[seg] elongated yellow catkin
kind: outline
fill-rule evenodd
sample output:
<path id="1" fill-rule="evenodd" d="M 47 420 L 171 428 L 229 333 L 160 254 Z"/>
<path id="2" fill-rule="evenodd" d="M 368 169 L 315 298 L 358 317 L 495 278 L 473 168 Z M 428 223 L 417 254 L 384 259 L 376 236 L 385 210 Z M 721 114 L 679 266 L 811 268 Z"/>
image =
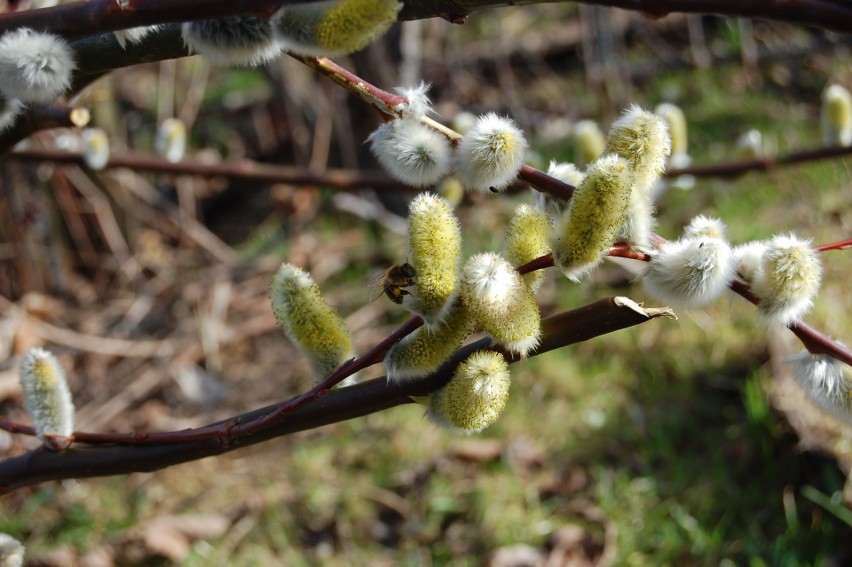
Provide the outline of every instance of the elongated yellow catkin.
<path id="1" fill-rule="evenodd" d="M 308 359 L 316 379 L 321 380 L 329 375 L 344 362 L 354 356 L 351 338 L 343 320 L 335 310 L 324 300 L 318 287 L 307 273 L 299 268 L 285 262 L 274 277 L 270 286 L 270 296 L 274 315 L 286 333 L 298 346 Z"/>
<path id="2" fill-rule="evenodd" d="M 38 436 L 45 442 L 47 435 L 69 436 L 73 433 L 74 407 L 63 369 L 53 354 L 41 348 L 32 348 L 24 356 L 20 371 L 20 380 L 23 392 L 25 406 Z"/>
<path id="3" fill-rule="evenodd" d="M 452 307 L 442 322 L 432 327 L 423 326 L 397 343 L 389 350 L 384 359 L 384 364 L 388 379 L 392 381 L 403 381 L 425 376 L 435 371 L 459 348 L 466 337 L 473 331 L 474 323 L 470 314 L 464 306 L 456 304 Z"/>
<path id="4" fill-rule="evenodd" d="M 552 226 L 551 218 L 541 207 L 521 204 L 516 209 L 507 226 L 504 249 L 507 259 L 516 268 L 534 259 L 547 254 L 551 252 L 549 237 Z M 526 285 L 535 293 L 540 286 L 544 276 L 544 270 L 537 270 L 521 276 Z"/>
<path id="5" fill-rule="evenodd" d="M 510 371 L 503 356 L 493 351 L 477 351 L 460 364 L 449 383 L 429 396 L 427 415 L 434 423 L 450 429 L 469 434 L 481 431 L 495 422 L 503 410 L 508 399 L 510 387 Z"/>
<path id="6" fill-rule="evenodd" d="M 411 294 L 404 297 L 403 305 L 422 316 L 428 326 L 438 325 L 447 313 L 455 296 L 461 259 L 461 229 L 451 206 L 445 199 L 430 193 L 421 193 L 411 203 L 409 209 L 409 263 L 414 267 L 416 274 L 414 287 L 409 289 Z"/>
<path id="7" fill-rule="evenodd" d="M 667 158 L 671 153 L 671 143 L 666 122 L 655 114 L 643 109 L 636 105 L 632 105 L 614 122 L 607 138 L 606 153 L 613 153 L 627 160 L 630 166 L 632 190 L 630 194 L 628 211 L 618 237 L 639 248 L 647 248 L 650 244 L 650 237 L 654 224 L 654 211 L 651 199 L 651 191 L 665 168 Z"/>
<path id="8" fill-rule="evenodd" d="M 310 56 L 331 56 L 351 53 L 362 49 L 387 31 L 394 22 L 403 4 L 396 0 L 329 0 L 302 4 L 284 5 L 273 16 L 271 20 L 277 39 L 286 50 Z"/>
<path id="9" fill-rule="evenodd" d="M 852 96 L 846 88 L 837 84 L 833 84 L 825 88 L 822 95 L 821 124 L 824 144 L 828 146 L 847 146 L 852 145 Z"/>
<path id="10" fill-rule="evenodd" d="M 592 120 L 581 120 L 575 124 L 572 135 L 574 143 L 575 160 L 580 167 L 585 167 L 600 157 L 604 152 L 606 145 L 606 140 L 600 128 L 596 122 Z"/>
<path id="11" fill-rule="evenodd" d="M 579 281 L 591 272 L 600 262 L 608 247 L 612 245 L 619 230 L 625 222 L 631 190 L 631 173 L 627 160 L 610 153 L 591 164 L 581 184 L 577 189 L 567 211 L 556 224 L 552 237 L 552 249 L 556 264 L 570 280 Z"/>

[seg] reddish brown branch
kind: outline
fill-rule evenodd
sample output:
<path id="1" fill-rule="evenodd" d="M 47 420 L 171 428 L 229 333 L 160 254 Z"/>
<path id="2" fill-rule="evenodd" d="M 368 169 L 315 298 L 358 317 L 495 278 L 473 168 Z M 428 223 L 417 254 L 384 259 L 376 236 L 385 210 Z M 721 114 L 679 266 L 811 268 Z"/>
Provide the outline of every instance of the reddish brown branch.
<path id="1" fill-rule="evenodd" d="M 52 452 L 42 447 L 18 457 L 0 462 L 0 494 L 48 480 L 116 475 L 140 471 L 153 471 L 172 465 L 223 453 L 280 436 L 366 415 L 411 402 L 410 397 L 426 395 L 439 387 L 449 379 L 456 365 L 473 351 L 489 347 L 491 340 L 486 338 L 463 348 L 436 373 L 416 381 L 393 383 L 381 378 L 354 386 L 331 391 L 311 404 L 298 406 L 299 397 L 284 403 L 259 409 L 208 427 L 225 430 L 232 429 L 234 423 L 256 423 L 280 412 L 282 407 L 295 407 L 292 413 L 273 425 L 241 436 L 217 437 L 141 446 L 105 445 L 72 448 L 61 452 Z M 614 298 L 606 298 L 586 306 L 545 319 L 542 323 L 543 340 L 532 356 L 645 322 L 653 317 L 629 307 Z"/>
<path id="2" fill-rule="evenodd" d="M 831 250 L 844 250 L 852 247 L 852 239 L 847 239 L 840 241 L 817 246 L 813 248 L 818 251 L 823 252 Z"/>
<path id="3" fill-rule="evenodd" d="M 692 175 L 698 177 L 732 177 L 742 175 L 751 171 L 767 171 L 779 166 L 790 165 L 846 156 L 852 154 L 852 147 L 828 147 L 794 152 L 782 156 L 706 165 L 697 165 L 684 168 L 670 170 L 665 173 L 665 177 L 677 177 L 683 175 Z"/>

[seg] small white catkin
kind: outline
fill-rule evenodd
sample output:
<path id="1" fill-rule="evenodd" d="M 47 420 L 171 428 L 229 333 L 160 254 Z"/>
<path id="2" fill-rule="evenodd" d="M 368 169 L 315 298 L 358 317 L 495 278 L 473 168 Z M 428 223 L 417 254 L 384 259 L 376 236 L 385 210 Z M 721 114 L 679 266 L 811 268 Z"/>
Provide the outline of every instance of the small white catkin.
<path id="1" fill-rule="evenodd" d="M 182 120 L 175 118 L 166 118 L 158 127 L 155 142 L 155 149 L 158 154 L 162 156 L 171 163 L 176 163 L 182 160 L 185 154 L 187 139 L 187 134 L 185 125 Z"/>
<path id="2" fill-rule="evenodd" d="M 91 170 L 98 171 L 104 169 L 109 162 L 110 152 L 110 148 L 109 139 L 105 131 L 99 128 L 88 128 L 83 130 L 82 135 L 84 143 L 83 157 L 86 164 Z"/>
<path id="3" fill-rule="evenodd" d="M 451 145 L 445 137 L 417 120 L 403 118 L 384 123 L 368 137 L 372 152 L 382 166 L 390 175 L 406 184 L 418 187 L 422 187 L 434 185 L 450 173 L 451 165 Z"/>
<path id="4" fill-rule="evenodd" d="M 744 160 L 755 159 L 759 159 L 763 157 L 765 152 L 762 133 L 758 130 L 752 129 L 739 136 L 736 142 L 736 154 L 738 158 Z"/>
<path id="5" fill-rule="evenodd" d="M 840 361 L 827 354 L 814 354 L 805 350 L 784 361 L 792 366 L 793 375 L 812 396 L 819 400 L 827 402 L 837 406 L 848 406 L 850 402 L 850 393 L 852 393 L 852 368 Z"/>
<path id="6" fill-rule="evenodd" d="M 767 245 L 765 241 L 755 241 L 735 246 L 733 250 L 737 272 L 748 282 L 752 284 L 760 268 L 761 259 L 766 249 Z"/>
<path id="7" fill-rule="evenodd" d="M 495 422 L 504 409 L 509 396 L 511 382 L 509 368 L 503 356 L 493 351 L 477 351 L 460 364 L 449 383 L 429 396 L 427 415 L 433 423 L 464 434 L 471 434 L 481 431 Z"/>
<path id="8" fill-rule="evenodd" d="M 692 219 L 684 229 L 684 237 L 689 238 L 699 238 L 706 237 L 715 238 L 727 241 L 726 232 L 727 230 L 725 224 L 719 219 L 698 215 Z"/>
<path id="9" fill-rule="evenodd" d="M 6 96 L 0 92 L 0 133 L 13 126 L 23 107 L 22 103 L 19 100 L 12 98 Z"/>
<path id="10" fill-rule="evenodd" d="M 269 21 L 253 16 L 230 16 L 225 18 L 187 22 L 182 25 L 182 36 L 185 44 L 190 51 L 198 53 L 214 64 L 229 66 L 256 66 L 266 63 L 279 55 L 282 49 L 274 37 L 272 26 Z"/>
<path id="11" fill-rule="evenodd" d="M 768 242 L 752 285 L 752 289 L 760 298 L 758 310 L 763 319 L 769 324 L 775 326 L 786 326 L 798 320 L 810 311 L 821 284 L 822 269 L 818 253 L 810 247 L 810 241 L 800 239 L 793 234 L 776 236 Z"/>
<path id="12" fill-rule="evenodd" d="M 0 533 L 0 567 L 23 567 L 25 555 L 25 547 L 19 541 L 4 533 Z"/>
<path id="13" fill-rule="evenodd" d="M 32 348 L 24 355 L 20 370 L 20 380 L 23 392 L 24 405 L 32 421 L 38 437 L 44 441 L 48 435 L 69 436 L 73 433 L 74 407 L 63 369 L 53 354 L 41 348 Z"/>
<path id="14" fill-rule="evenodd" d="M 76 67 L 70 46 L 60 37 L 26 28 L 22 28 L 3 35 L 0 39 L 0 89 L 7 97 L 25 102 L 50 102 L 70 88 L 72 73 Z"/>
<path id="15" fill-rule="evenodd" d="M 686 238 L 665 243 L 654 254 L 648 267 L 641 275 L 643 286 L 649 295 L 672 306 L 697 307 L 706 305 L 717 299 L 734 278 L 735 266 L 732 251 L 727 242 L 718 238 L 702 237 L 700 238 Z"/>
<path id="16" fill-rule="evenodd" d="M 832 84 L 825 89 L 822 94 L 821 125 L 823 141 L 826 146 L 852 146 L 852 94 L 843 86 L 836 84 Z"/>
<path id="17" fill-rule="evenodd" d="M 456 150 L 456 174 L 467 190 L 483 192 L 495 192 L 504 190 L 515 180 L 523 164 L 524 154 L 528 145 L 523 133 L 510 118 L 502 117 L 493 112 L 479 117 L 477 121 L 463 136 Z"/>
<path id="18" fill-rule="evenodd" d="M 406 102 L 401 104 L 396 107 L 401 113 L 404 118 L 408 118 L 416 120 L 434 113 L 428 94 L 431 85 L 425 82 L 421 82 L 415 87 L 398 87 L 394 89 L 396 93 L 406 98 Z"/>
<path id="19" fill-rule="evenodd" d="M 585 175 L 574 163 L 562 163 L 552 160 L 549 165 L 547 174 L 552 177 L 576 188 L 580 186 Z M 558 220 L 569 206 L 569 202 L 548 193 L 535 191 L 534 193 L 537 205 L 545 211 L 551 218 L 554 223 Z"/>

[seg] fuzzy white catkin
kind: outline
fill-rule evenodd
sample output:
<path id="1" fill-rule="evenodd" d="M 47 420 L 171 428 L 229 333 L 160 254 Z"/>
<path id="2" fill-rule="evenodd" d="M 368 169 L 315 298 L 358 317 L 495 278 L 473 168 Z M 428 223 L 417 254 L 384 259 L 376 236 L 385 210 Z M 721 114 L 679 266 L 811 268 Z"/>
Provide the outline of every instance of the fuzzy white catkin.
<path id="1" fill-rule="evenodd" d="M 431 421 L 443 427 L 467 434 L 479 432 L 494 423 L 502 412 L 508 399 L 511 381 L 509 368 L 503 356 L 493 351 L 477 351 L 460 364 L 449 383 L 429 397 L 427 415 Z"/>
<path id="2" fill-rule="evenodd" d="M 852 385 L 850 381 L 852 377 L 852 368 L 840 361 L 827 354 L 815 354 L 807 351 L 803 351 L 784 361 L 792 366 L 793 375 L 811 395 L 819 400 L 829 402 L 833 405 L 844 406 L 850 404 L 849 396 L 852 391 Z"/>
<path id="3" fill-rule="evenodd" d="M 25 552 L 25 548 L 19 541 L 4 533 L 0 533 L 0 567 L 22 567 L 24 564 Z"/>
<path id="4" fill-rule="evenodd" d="M 762 256 L 765 251 L 767 246 L 766 242 L 760 241 L 755 241 L 735 246 L 733 250 L 737 271 L 747 282 L 752 283 L 759 271 Z"/>
<path id="5" fill-rule="evenodd" d="M 524 357 L 539 344 L 541 333 L 541 316 L 532 291 L 523 281 L 518 273 L 506 259 L 496 253 L 480 253 L 469 258 L 464 267 L 459 287 L 461 300 L 475 320 L 498 343 L 504 345 L 507 349 Z"/>
<path id="6" fill-rule="evenodd" d="M 684 237 L 689 238 L 697 238 L 708 237 L 715 238 L 727 241 L 725 224 L 719 219 L 698 215 L 692 219 L 684 229 Z"/>
<path id="7" fill-rule="evenodd" d="M 109 138 L 104 130 L 97 128 L 88 128 L 83 130 L 82 135 L 84 144 L 83 157 L 86 164 L 91 170 L 98 171 L 104 169 L 109 162 L 110 152 Z"/>
<path id="8" fill-rule="evenodd" d="M 775 236 L 767 244 L 751 288 L 760 298 L 758 310 L 763 319 L 770 325 L 786 326 L 798 320 L 810 311 L 821 284 L 822 269 L 818 252 L 810 248 L 810 241 L 800 239 L 793 234 Z"/>
<path id="9" fill-rule="evenodd" d="M 166 118 L 158 127 L 155 142 L 155 149 L 158 154 L 162 156 L 171 163 L 176 163 L 182 160 L 185 154 L 187 138 L 186 128 L 182 120 L 175 118 Z"/>
<path id="10" fill-rule="evenodd" d="M 703 237 L 699 238 L 685 238 L 665 243 L 655 252 L 648 267 L 641 276 L 643 285 L 648 294 L 657 299 L 673 306 L 698 307 L 706 305 L 718 298 L 734 278 L 735 266 L 732 251 L 727 242 L 718 238 Z"/>
<path id="11" fill-rule="evenodd" d="M 182 25 L 182 35 L 184 43 L 191 52 L 199 53 L 213 64 L 229 66 L 256 66 L 266 63 L 279 55 L 282 49 L 274 37 L 272 26 L 269 21 L 253 16 L 230 16 L 225 18 L 187 22 Z"/>
<path id="12" fill-rule="evenodd" d="M 44 441 L 47 435 L 69 436 L 73 433 L 74 407 L 63 369 L 53 354 L 41 348 L 32 348 L 24 355 L 20 370 L 20 380 L 23 392 L 24 405 L 32 421 L 38 437 Z"/>
<path id="13" fill-rule="evenodd" d="M 750 159 L 761 159 L 765 154 L 763 141 L 763 137 L 760 131 L 755 129 L 751 129 L 738 137 L 736 144 L 736 154 L 739 159 L 747 160 Z"/>
<path id="14" fill-rule="evenodd" d="M 70 46 L 60 37 L 25 28 L 5 33 L 0 39 L 0 90 L 8 97 L 26 102 L 50 102 L 70 87 L 72 71 L 76 68 Z"/>
<path id="15" fill-rule="evenodd" d="M 12 98 L 6 96 L 0 92 L 0 133 L 14 125 L 14 123 L 21 111 L 23 107 L 22 103 L 19 100 Z"/>
<path id="16" fill-rule="evenodd" d="M 434 185 L 448 174 L 451 168 L 451 146 L 445 137 L 417 120 L 403 118 L 384 123 L 368 137 L 371 150 L 381 165 L 390 175 L 406 184 L 418 187 L 422 187 Z"/>
<path id="17" fill-rule="evenodd" d="M 515 180 L 523 164 L 524 154 L 527 148 L 527 142 L 522 132 L 509 117 L 501 117 L 492 112 L 479 117 L 477 121 L 463 136 L 457 147 L 455 167 L 457 175 L 467 190 L 483 192 L 503 190 Z"/>
<path id="18" fill-rule="evenodd" d="M 551 160 L 547 173 L 550 176 L 576 188 L 580 186 L 584 177 L 584 173 L 574 163 L 562 163 Z M 548 193 L 535 191 L 535 196 L 537 205 L 549 214 L 551 218 L 554 222 L 560 218 L 569 205 L 569 202 L 554 196 Z"/>
<path id="19" fill-rule="evenodd" d="M 827 87 L 822 93 L 821 124 L 823 141 L 826 146 L 852 146 L 852 94 L 841 85 L 834 84 Z"/>
<path id="20" fill-rule="evenodd" d="M 422 81 L 415 87 L 398 87 L 394 89 L 396 93 L 406 98 L 407 101 L 397 106 L 403 117 L 418 120 L 434 112 L 428 94 L 431 85 Z"/>

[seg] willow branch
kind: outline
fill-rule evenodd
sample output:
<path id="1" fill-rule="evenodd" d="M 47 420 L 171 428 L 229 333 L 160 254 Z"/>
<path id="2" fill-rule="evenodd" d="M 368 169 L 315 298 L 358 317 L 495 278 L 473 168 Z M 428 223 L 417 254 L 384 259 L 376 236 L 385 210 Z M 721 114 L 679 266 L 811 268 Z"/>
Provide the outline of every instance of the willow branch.
<path id="1" fill-rule="evenodd" d="M 683 175 L 692 175 L 696 177 L 734 177 L 753 171 L 768 171 L 777 167 L 843 157 L 852 154 L 852 147 L 840 146 L 834 146 L 793 152 L 780 156 L 705 165 L 698 165 L 670 170 L 665 173 L 665 177 L 677 177 Z"/>
<path id="2" fill-rule="evenodd" d="M 0 494 L 49 480 L 103 476 L 157 470 L 176 464 L 224 453 L 273 438 L 352 419 L 411 402 L 411 396 L 427 395 L 439 388 L 449 380 L 456 365 L 474 351 L 490 347 L 490 339 L 486 338 L 464 347 L 438 371 L 425 378 L 406 382 L 389 382 L 384 377 L 354 386 L 331 391 L 311 404 L 299 407 L 275 425 L 240 436 L 220 437 L 152 445 L 101 445 L 85 447 L 76 446 L 61 452 L 54 452 L 41 447 L 23 455 L 0 462 Z M 606 298 L 580 308 L 542 320 L 542 344 L 529 356 L 535 356 L 559 348 L 643 323 L 653 318 L 672 315 L 670 310 L 644 310 L 626 298 Z M 287 402 L 258 409 L 211 426 L 225 428 L 234 423 L 254 423 L 290 404 L 296 404 L 298 397 Z M 88 434 L 77 433 L 78 440 Z M 512 363 L 516 361 L 504 353 Z"/>
<path id="3" fill-rule="evenodd" d="M 314 172 L 298 167 L 267 164 L 246 159 L 234 162 L 218 163 L 209 163 L 189 158 L 173 163 L 154 155 L 135 152 L 112 153 L 104 169 L 127 168 L 137 171 L 147 171 L 166 174 L 195 175 L 209 177 L 221 177 L 259 182 L 282 182 L 301 185 L 331 187 L 343 190 L 367 189 L 403 191 L 409 187 L 382 173 L 368 173 L 339 169 L 333 169 L 320 172 Z M 85 166 L 85 159 L 81 153 L 42 148 L 26 148 L 9 154 L 7 158 L 28 161 L 48 161 L 56 163 L 71 163 Z"/>

